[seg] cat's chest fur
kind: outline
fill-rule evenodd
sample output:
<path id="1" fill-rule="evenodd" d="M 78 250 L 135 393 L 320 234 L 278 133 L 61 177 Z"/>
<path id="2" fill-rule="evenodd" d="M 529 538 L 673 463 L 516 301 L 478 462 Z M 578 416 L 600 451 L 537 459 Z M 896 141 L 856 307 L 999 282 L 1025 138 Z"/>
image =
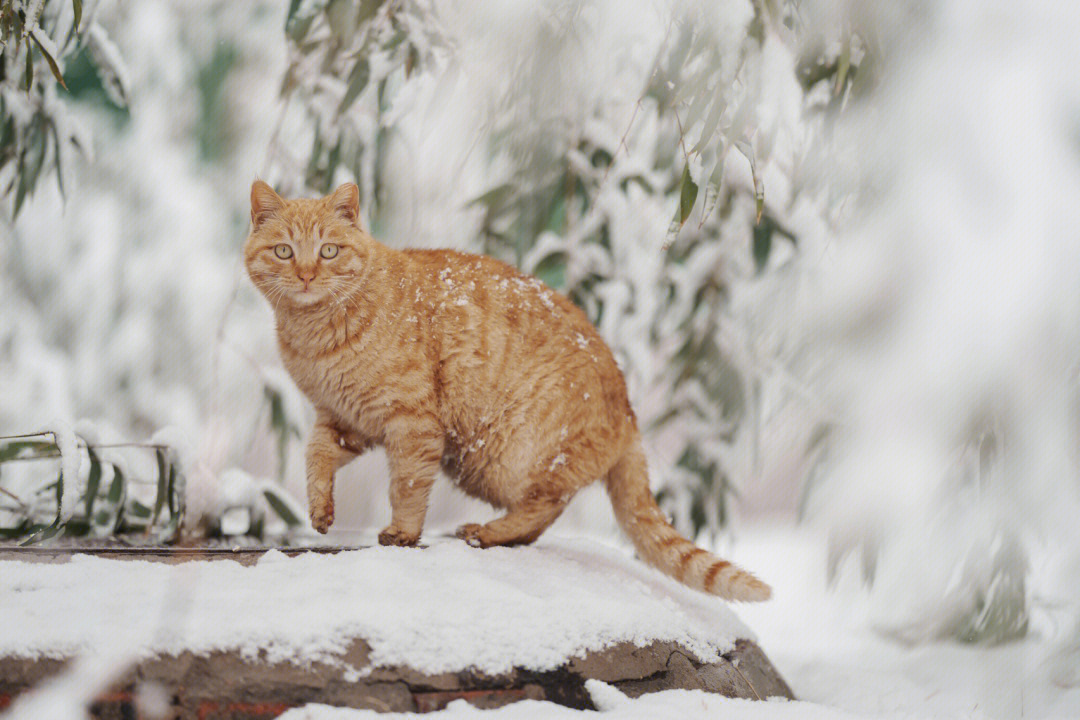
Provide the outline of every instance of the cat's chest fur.
<path id="1" fill-rule="evenodd" d="M 380 388 L 385 382 L 385 357 L 380 359 L 379 347 L 386 344 L 379 342 L 377 328 L 369 328 L 362 332 L 347 320 L 316 316 L 305 322 L 292 318 L 286 323 L 279 323 L 278 331 L 279 349 L 284 366 L 298 387 L 315 407 L 334 416 L 343 430 L 358 433 L 376 442 L 380 440 L 385 417 L 390 407 Z"/>

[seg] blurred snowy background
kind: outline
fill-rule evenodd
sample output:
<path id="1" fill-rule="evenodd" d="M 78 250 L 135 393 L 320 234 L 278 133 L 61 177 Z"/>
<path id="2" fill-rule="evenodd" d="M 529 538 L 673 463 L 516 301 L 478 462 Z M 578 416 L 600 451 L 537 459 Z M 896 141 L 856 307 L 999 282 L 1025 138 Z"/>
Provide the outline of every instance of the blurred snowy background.
<path id="1" fill-rule="evenodd" d="M 493 254 L 538 275 L 585 307 L 621 361 L 647 439 L 655 490 L 681 529 L 727 550 L 745 527 L 809 525 L 829 539 L 822 576 L 867 585 L 868 624 L 884 636 L 914 643 L 943 638 L 989 644 L 1036 635 L 1052 650 L 1041 671 L 1063 684 L 1080 684 L 1080 138 L 1080 10 L 1069 3 L 947 2 L 864 3 L 824 0 L 458 2 L 454 0 L 225 2 L 5 1 L 0 19 L 41 6 L 42 44 L 7 40 L 0 84 L 0 434 L 86 419 L 98 438 L 141 440 L 168 426 L 187 438 L 188 521 L 192 529 L 218 527 L 225 507 L 248 502 L 253 477 L 274 482 L 302 498 L 302 439 L 314 416 L 278 363 L 269 308 L 243 275 L 239 251 L 247 231 L 249 183 L 261 176 L 287 194 L 316 194 L 356 180 L 368 228 L 391 246 L 441 246 Z M 338 529 L 371 531 L 387 516 L 385 460 L 374 452 L 339 474 Z M 613 532 L 606 498 L 585 492 L 553 532 Z M 490 513 L 444 487 L 432 500 L 435 531 Z M 54 81 L 45 53 L 53 55 L 68 89 Z M 33 84 L 26 90 L 26 47 L 33 47 Z"/>

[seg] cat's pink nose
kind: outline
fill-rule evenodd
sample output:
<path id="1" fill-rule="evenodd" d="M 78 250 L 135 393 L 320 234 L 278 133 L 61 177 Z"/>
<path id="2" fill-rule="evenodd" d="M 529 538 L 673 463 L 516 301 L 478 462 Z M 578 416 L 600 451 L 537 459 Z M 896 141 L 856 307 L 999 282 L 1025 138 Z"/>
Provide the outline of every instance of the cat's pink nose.
<path id="1" fill-rule="evenodd" d="M 317 271 L 313 268 L 297 268 L 297 277 L 305 283 L 305 291 L 310 283 L 314 278 Z"/>

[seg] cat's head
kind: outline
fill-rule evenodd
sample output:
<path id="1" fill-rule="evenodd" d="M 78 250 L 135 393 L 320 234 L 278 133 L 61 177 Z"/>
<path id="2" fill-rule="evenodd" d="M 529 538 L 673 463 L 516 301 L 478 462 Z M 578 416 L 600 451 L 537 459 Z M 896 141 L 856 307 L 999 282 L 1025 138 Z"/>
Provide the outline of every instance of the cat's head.
<path id="1" fill-rule="evenodd" d="M 251 280 L 276 308 L 283 303 L 295 306 L 309 306 L 328 301 L 336 302 L 356 289 L 372 239 L 362 231 L 359 221 L 359 195 L 357 186 L 349 182 L 324 198 L 287 200 L 281 197 L 265 182 L 257 179 L 251 187 L 251 232 L 244 247 L 245 265 Z"/>

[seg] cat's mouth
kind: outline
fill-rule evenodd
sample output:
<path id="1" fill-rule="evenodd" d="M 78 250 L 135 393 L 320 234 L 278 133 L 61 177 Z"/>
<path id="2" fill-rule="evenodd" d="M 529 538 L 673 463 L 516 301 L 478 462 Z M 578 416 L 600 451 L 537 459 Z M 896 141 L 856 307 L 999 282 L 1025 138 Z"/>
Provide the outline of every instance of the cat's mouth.
<path id="1" fill-rule="evenodd" d="M 292 294 L 292 298 L 295 303 L 299 305 L 311 305 L 324 299 L 327 295 L 326 291 L 322 288 L 309 286 L 307 287 L 300 287 L 294 290 Z"/>

